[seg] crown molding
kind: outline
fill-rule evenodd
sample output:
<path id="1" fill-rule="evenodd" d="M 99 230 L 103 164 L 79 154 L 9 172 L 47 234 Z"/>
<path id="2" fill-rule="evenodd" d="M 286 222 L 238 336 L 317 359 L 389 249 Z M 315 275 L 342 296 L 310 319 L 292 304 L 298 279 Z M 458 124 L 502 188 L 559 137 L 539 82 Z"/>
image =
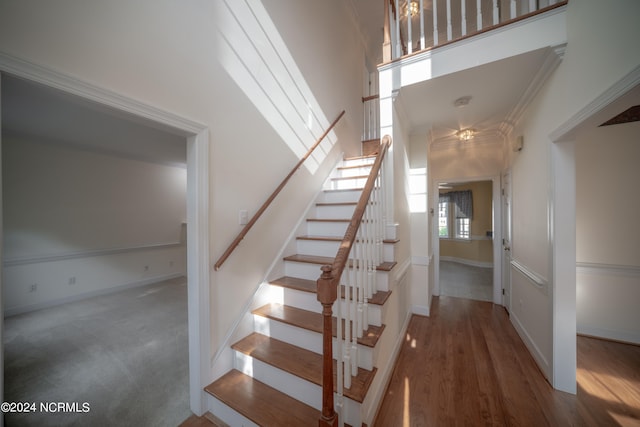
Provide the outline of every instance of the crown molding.
<path id="1" fill-rule="evenodd" d="M 566 121 L 549 134 L 550 141 L 556 142 L 573 139 L 577 127 L 605 108 L 610 104 L 640 84 L 640 64 L 598 96 L 591 102 L 577 112 Z"/>
<path id="2" fill-rule="evenodd" d="M 89 83 L 69 74 L 64 74 L 52 69 L 44 67 L 0 51 L 0 71 L 63 91 L 114 109 L 114 110 L 152 121 L 157 128 L 162 123 L 161 128 L 175 134 L 185 136 L 197 134 L 208 128 L 199 123 L 159 109 L 150 105 Z"/>

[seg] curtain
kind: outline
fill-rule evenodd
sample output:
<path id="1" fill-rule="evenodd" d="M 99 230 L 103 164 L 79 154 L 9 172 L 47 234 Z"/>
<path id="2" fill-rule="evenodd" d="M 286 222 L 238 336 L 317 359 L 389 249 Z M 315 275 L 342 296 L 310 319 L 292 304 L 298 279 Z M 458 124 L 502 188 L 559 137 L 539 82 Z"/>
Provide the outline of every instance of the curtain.
<path id="1" fill-rule="evenodd" d="M 456 218 L 467 218 L 472 219 L 473 215 L 473 209 L 472 190 L 465 190 L 463 191 L 453 191 L 445 193 L 441 193 L 439 196 L 439 203 L 454 203 L 458 208 L 456 212 Z"/>

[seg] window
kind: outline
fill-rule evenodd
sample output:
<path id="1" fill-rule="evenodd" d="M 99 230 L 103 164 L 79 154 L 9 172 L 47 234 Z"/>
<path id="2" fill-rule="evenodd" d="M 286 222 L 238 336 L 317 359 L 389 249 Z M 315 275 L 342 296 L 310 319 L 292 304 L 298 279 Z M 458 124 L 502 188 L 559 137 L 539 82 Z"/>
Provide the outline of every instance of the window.
<path id="1" fill-rule="evenodd" d="M 438 223 L 439 225 L 439 238 L 445 238 L 470 239 L 471 233 L 470 229 L 472 213 L 472 198 L 471 191 L 458 191 L 440 194 Z"/>
<path id="2" fill-rule="evenodd" d="M 449 206 L 449 202 L 439 202 L 439 237 L 449 237 L 449 229 L 448 225 L 449 221 L 448 216 Z"/>

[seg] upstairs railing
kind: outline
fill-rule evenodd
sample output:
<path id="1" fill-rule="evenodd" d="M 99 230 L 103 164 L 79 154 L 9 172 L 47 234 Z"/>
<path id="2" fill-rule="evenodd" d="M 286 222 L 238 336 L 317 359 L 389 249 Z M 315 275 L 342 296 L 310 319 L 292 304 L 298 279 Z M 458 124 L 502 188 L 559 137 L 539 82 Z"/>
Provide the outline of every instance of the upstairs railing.
<path id="1" fill-rule="evenodd" d="M 565 5 L 568 1 L 550 0 L 385 0 L 385 13 L 383 51 L 383 61 L 388 62 L 416 52 L 422 51 L 502 26 Z"/>
<path id="2" fill-rule="evenodd" d="M 214 269 L 218 271 L 222 265 L 231 254 L 235 250 L 246 235 L 253 226 L 270 205 L 276 197 L 286 185 L 298 169 L 302 166 L 306 159 L 310 157 L 313 152 L 335 126 L 345 113 L 345 111 L 343 110 L 308 151 L 299 161 L 270 196 L 263 204 L 245 226 L 217 261 L 214 265 Z"/>
<path id="3" fill-rule="evenodd" d="M 319 421 L 320 426 L 342 426 L 343 393 L 345 388 L 351 388 L 351 378 L 357 374 L 358 365 L 357 340 L 368 326 L 367 308 L 369 299 L 376 291 L 376 268 L 383 260 L 383 243 L 385 231 L 385 214 L 384 159 L 392 140 L 388 135 L 381 139 L 379 150 L 361 195 L 333 263 L 322 267 L 322 274 L 317 283 L 317 297 L 323 308 L 323 352 L 322 415 Z M 332 307 L 338 296 L 339 291 L 345 299 L 336 304 L 337 364 L 335 374 L 337 383 L 335 388 L 338 402 L 334 405 L 334 372 L 332 339 L 333 333 Z"/>

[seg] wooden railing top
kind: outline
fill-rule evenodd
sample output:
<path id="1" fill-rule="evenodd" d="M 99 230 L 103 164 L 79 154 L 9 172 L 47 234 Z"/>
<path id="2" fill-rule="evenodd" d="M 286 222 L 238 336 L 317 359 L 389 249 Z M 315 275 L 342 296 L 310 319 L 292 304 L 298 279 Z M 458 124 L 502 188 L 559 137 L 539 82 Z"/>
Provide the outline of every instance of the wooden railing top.
<path id="1" fill-rule="evenodd" d="M 270 196 L 263 204 L 240 232 L 214 265 L 215 271 L 218 271 L 222 265 L 244 238 L 249 231 L 270 205 L 276 197 L 286 185 L 295 173 L 303 164 L 308 157 L 310 157 L 313 152 L 335 126 L 345 113 L 344 109 L 299 161 Z"/>

